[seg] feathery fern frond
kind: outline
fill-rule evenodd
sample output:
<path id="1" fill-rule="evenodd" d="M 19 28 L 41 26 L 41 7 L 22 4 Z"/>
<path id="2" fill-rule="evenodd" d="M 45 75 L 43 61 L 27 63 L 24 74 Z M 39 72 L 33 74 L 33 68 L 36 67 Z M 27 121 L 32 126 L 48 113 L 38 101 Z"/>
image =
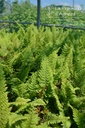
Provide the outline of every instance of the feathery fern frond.
<path id="1" fill-rule="evenodd" d="M 40 87 L 44 87 L 49 85 L 49 84 L 53 82 L 53 78 L 52 69 L 50 67 L 49 62 L 47 57 L 46 57 L 42 60 L 41 65 L 41 70 L 39 72 L 39 80 L 38 78 L 40 86 Z"/>
<path id="2" fill-rule="evenodd" d="M 12 126 L 17 125 L 19 126 L 21 122 L 22 124 L 23 119 L 24 121 L 27 120 L 27 117 L 25 117 L 22 115 L 20 115 L 15 113 L 11 113 L 11 115 L 9 117 L 9 127 L 12 128 Z"/>
<path id="3" fill-rule="evenodd" d="M 73 112 L 73 118 L 76 123 L 78 127 L 79 128 L 85 128 L 85 112 L 82 112 L 78 110 L 77 109 L 72 107 L 73 106 L 70 106 Z"/>
<path id="4" fill-rule="evenodd" d="M 33 110 L 33 109 L 29 111 L 29 114 L 27 114 L 24 116 L 28 118 L 27 119 L 25 122 L 23 120 L 22 125 L 22 126 L 26 128 L 37 128 L 39 121 L 40 120 L 37 113 Z"/>
<path id="5" fill-rule="evenodd" d="M 3 68 L 0 62 L 0 128 L 6 128 L 6 123 L 7 125 L 9 114 L 10 116 L 10 111 L 8 101 L 6 89 L 8 89 L 6 87 L 4 75 Z"/>
<path id="6" fill-rule="evenodd" d="M 70 128 L 71 124 L 70 119 L 70 117 L 66 117 L 61 111 L 60 115 L 56 115 L 49 112 L 46 116 L 46 119 L 49 127 L 50 124 L 52 127 L 57 127 Z"/>

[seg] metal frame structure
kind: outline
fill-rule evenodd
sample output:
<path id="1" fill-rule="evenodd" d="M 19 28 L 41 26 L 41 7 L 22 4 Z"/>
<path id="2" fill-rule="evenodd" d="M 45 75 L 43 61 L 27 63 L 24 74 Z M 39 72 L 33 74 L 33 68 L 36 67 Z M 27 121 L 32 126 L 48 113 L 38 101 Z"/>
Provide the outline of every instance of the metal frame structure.
<path id="1" fill-rule="evenodd" d="M 37 0 L 37 26 L 39 29 L 40 25 L 40 12 L 41 8 L 40 10 L 41 6 L 41 0 Z"/>
<path id="2" fill-rule="evenodd" d="M 46 27 L 51 27 L 55 26 L 53 27 L 64 28 L 69 29 L 80 30 L 84 30 L 85 32 L 85 28 L 81 27 L 73 26 L 69 26 L 65 25 L 64 27 L 64 25 L 50 24 L 41 23 L 40 25 Z M 5 23 L 14 24 L 18 24 L 14 21 L 0 21 L 0 23 Z M 29 24 L 30 25 L 34 23 L 30 22 L 17 22 L 20 24 Z M 38 24 L 36 23 L 33 24 L 35 25 L 39 28 L 40 27 L 36 25 Z"/>
<path id="3" fill-rule="evenodd" d="M 52 27 L 53 26 L 63 28 L 72 29 L 76 30 L 75 29 L 81 30 L 85 30 L 85 28 L 83 28 L 75 26 L 68 26 L 64 25 L 66 26 L 62 25 L 52 24 L 48 24 L 40 23 L 40 19 L 41 5 L 41 0 L 37 0 L 37 23 L 34 23 L 35 26 L 36 24 L 38 29 L 40 26 L 40 25 L 43 26 Z M 14 21 L 0 21 L 0 23 L 7 23 L 12 24 L 10 23 L 15 24 L 17 23 Z M 32 22 L 17 22 L 20 24 L 32 24 Z M 74 0 L 73 1 L 73 9 L 74 7 Z"/>

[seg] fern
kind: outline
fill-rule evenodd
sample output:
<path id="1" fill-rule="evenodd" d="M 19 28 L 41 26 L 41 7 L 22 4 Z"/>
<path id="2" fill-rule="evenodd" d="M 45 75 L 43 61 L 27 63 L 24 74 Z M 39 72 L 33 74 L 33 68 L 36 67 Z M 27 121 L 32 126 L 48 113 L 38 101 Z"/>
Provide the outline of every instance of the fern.
<path id="1" fill-rule="evenodd" d="M 73 118 L 76 123 L 78 127 L 79 128 L 84 128 L 85 126 L 85 112 L 82 112 L 82 113 L 78 110 L 77 109 L 72 107 L 73 106 L 70 106 L 73 112 Z"/>
<path id="2" fill-rule="evenodd" d="M 16 106 L 16 110 L 14 114 L 14 112 L 12 112 L 9 118 L 9 125 L 10 127 L 15 126 L 19 125 L 17 126 L 21 127 L 19 126 L 27 128 L 29 126 L 30 128 L 33 127 L 31 128 L 36 127 L 37 127 L 38 123 L 39 125 L 40 118 L 39 116 L 40 112 L 38 112 L 38 107 L 42 107 L 40 106 L 44 107 L 45 105 L 44 101 L 41 99 L 35 99 L 34 101 L 30 102 L 29 101 L 31 100 L 27 99 L 21 98 L 18 97 L 15 102 L 13 102 L 10 104 L 11 106 L 14 105 Z"/>
<path id="3" fill-rule="evenodd" d="M 48 126 L 57 127 L 70 128 L 71 124 L 70 119 L 69 117 L 64 117 L 66 116 L 62 113 L 59 114 L 61 115 L 56 115 L 49 112 L 46 116 L 46 118 L 45 116 Z"/>
<path id="4" fill-rule="evenodd" d="M 24 122 L 27 118 L 22 115 L 17 114 L 15 113 L 11 113 L 11 115 L 9 117 L 9 128 L 15 127 L 14 126 L 15 124 L 19 126 L 22 121 L 24 120 Z"/>
<path id="5" fill-rule="evenodd" d="M 48 123 L 43 123 L 41 124 L 34 128 L 52 128 L 46 124 Z M 57 126 L 57 128 L 58 128 L 58 127 Z"/>
<path id="6" fill-rule="evenodd" d="M 28 115 L 25 115 L 26 118 L 27 116 L 27 120 L 22 122 L 22 126 L 26 128 L 29 128 L 27 127 L 32 128 L 37 128 L 37 126 L 39 122 L 39 118 L 37 113 L 32 109 L 32 111 L 31 109 Z"/>
<path id="7" fill-rule="evenodd" d="M 53 80 L 53 76 L 52 71 L 50 67 L 48 59 L 45 57 L 42 62 L 41 65 L 41 70 L 39 72 L 39 82 L 41 87 L 44 87 L 49 85 L 49 82 L 50 84 Z"/>
<path id="8" fill-rule="evenodd" d="M 7 98 L 6 85 L 8 88 L 8 99 L 10 103 L 11 113 L 9 117 L 9 122 L 7 126 L 8 116 L 5 116 L 6 121 L 3 121 L 4 127 L 1 128 L 7 127 L 12 128 L 44 128 L 42 127 L 49 128 L 69 128 L 74 127 L 78 128 L 85 127 L 84 125 L 85 119 L 84 121 L 85 113 L 85 75 L 85 62 L 84 58 L 85 54 L 85 45 L 84 41 L 85 39 L 84 35 L 85 33 L 83 32 L 69 30 L 57 29 L 54 26 L 52 29 L 48 28 L 42 28 L 38 29 L 32 25 L 28 27 L 25 31 L 21 26 L 18 25 L 20 28 L 18 32 L 9 33 L 1 32 L 0 37 L 0 63 L 1 61 L 0 70 L 0 84 L 4 86 L 0 89 L 1 98 L 0 102 L 1 106 L 1 110 L 5 108 L 8 111 L 3 111 L 3 115 L 9 114 L 9 111 Z M 5 102 L 2 103 L 3 96 Z M 0 115 L 0 120 L 2 123 L 2 119 Z M 3 70 L 5 75 L 3 75 Z"/>
<path id="9" fill-rule="evenodd" d="M 6 128 L 6 127 L 8 120 L 9 114 L 10 116 L 10 111 L 8 101 L 7 94 L 6 90 L 7 90 L 5 82 L 4 74 L 2 65 L 1 64 L 0 62 L 0 127 L 2 128 Z"/>
<path id="10" fill-rule="evenodd" d="M 79 90 L 79 88 L 75 88 L 70 84 L 71 83 L 67 81 L 67 85 L 66 89 L 67 93 L 67 97 L 70 103 L 76 107 L 79 107 L 81 103 L 79 98 L 76 93 L 77 90 Z"/>

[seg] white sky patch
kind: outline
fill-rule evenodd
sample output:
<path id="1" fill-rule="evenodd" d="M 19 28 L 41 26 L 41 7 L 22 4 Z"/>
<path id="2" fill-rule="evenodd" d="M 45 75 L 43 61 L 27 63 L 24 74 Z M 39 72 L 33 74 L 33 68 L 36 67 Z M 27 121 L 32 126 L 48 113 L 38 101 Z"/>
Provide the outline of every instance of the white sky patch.
<path id="1" fill-rule="evenodd" d="M 82 6 L 78 4 L 74 4 L 74 9 L 77 10 L 81 10 L 82 8 Z M 71 6 L 72 8 L 73 4 L 65 3 L 61 3 L 58 5 L 70 6 Z"/>
<path id="2" fill-rule="evenodd" d="M 82 6 L 80 5 L 74 5 L 74 8 L 77 10 L 81 10 L 82 8 Z"/>
<path id="3" fill-rule="evenodd" d="M 48 6 L 49 6 L 49 4 L 45 2 L 46 3 L 42 4 L 43 7 Z"/>
<path id="4" fill-rule="evenodd" d="M 52 0 L 47 1 L 43 0 L 41 0 L 41 6 L 43 7 L 48 6 L 52 4 L 58 5 L 71 6 L 72 7 L 73 6 L 73 2 L 72 1 L 68 2 L 70 1 L 66 2 L 61 2 L 61 0 L 60 1 L 60 2 L 56 0 L 54 3 L 54 0 L 53 1 L 52 3 Z M 81 10 L 81 5 L 76 3 L 76 0 L 74 4 L 75 9 L 80 10 Z M 84 8 L 85 10 L 85 5 L 83 3 Z M 36 2 L 36 6 L 37 4 L 37 0 L 35 0 Z M 32 2 L 34 0 L 29 0 Z M 14 0 L 10 0 L 12 1 Z M 19 1 L 20 1 L 21 0 L 19 0 Z M 22 1 L 23 1 L 24 0 L 22 0 Z M 51 2 L 50 3 L 50 1 L 51 1 Z"/>
<path id="5" fill-rule="evenodd" d="M 60 3 L 60 5 L 69 6 L 73 6 L 71 4 L 67 3 Z"/>

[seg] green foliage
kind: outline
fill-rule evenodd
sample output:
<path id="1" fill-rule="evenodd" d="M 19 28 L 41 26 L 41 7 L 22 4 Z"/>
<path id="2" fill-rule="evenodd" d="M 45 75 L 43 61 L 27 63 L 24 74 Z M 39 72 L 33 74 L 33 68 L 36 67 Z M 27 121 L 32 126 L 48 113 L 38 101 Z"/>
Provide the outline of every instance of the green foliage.
<path id="1" fill-rule="evenodd" d="M 73 111 L 73 116 L 74 120 L 78 126 L 78 128 L 82 128 L 83 127 L 84 128 L 85 126 L 85 122 L 84 124 L 85 120 L 85 111 L 83 112 L 82 110 L 82 113 L 75 108 L 74 108 L 71 106 L 70 106 Z"/>
<path id="2" fill-rule="evenodd" d="M 0 127 L 2 128 L 6 128 L 8 122 L 8 118 L 10 113 L 9 104 L 8 104 L 7 91 L 6 93 L 7 88 L 5 83 L 5 79 L 3 69 L 1 62 L 0 63 Z"/>
<path id="3" fill-rule="evenodd" d="M 72 25 L 81 27 L 85 27 L 85 10 L 81 5 L 81 10 L 80 10 L 75 7 L 74 6 L 74 11 L 73 8 L 71 6 L 67 6 L 61 5 L 60 6 L 56 5 L 48 5 L 50 6 L 42 7 L 41 8 L 41 23 L 47 23 L 60 25 L 60 24 L 64 26 L 65 25 Z M 10 2 L 5 2 L 5 11 L 4 8 L 4 0 L 1 0 L 0 6 L 1 5 L 0 9 L 2 14 L 3 14 L 5 14 L 0 16 L 1 20 L 14 21 L 21 22 L 25 23 L 23 22 L 29 22 L 36 23 L 37 21 L 37 6 L 34 5 L 30 3 L 30 0 L 20 0 L 22 1 L 16 0 L 12 2 L 8 1 Z M 1 24 L 0 25 L 1 28 L 6 28 L 6 31 L 17 31 L 19 30 L 19 26 L 17 24 L 5 23 Z M 23 28 L 27 28 L 28 25 L 26 24 L 22 24 Z M 4 13 L 3 12 L 4 10 Z"/>
<path id="4" fill-rule="evenodd" d="M 85 26 L 84 23 L 84 21 L 85 17 L 84 19 L 85 15 L 85 9 L 82 9 L 82 6 L 81 9 L 82 10 L 78 10 L 75 6 L 73 11 L 73 8 L 71 6 L 57 5 L 52 4 L 52 5 L 47 6 L 41 9 L 41 22 L 44 23 L 42 22 L 46 23 L 50 23 L 51 25 L 51 23 L 55 24 L 68 25 L 81 26 L 79 27 L 84 26 Z"/>
<path id="5" fill-rule="evenodd" d="M 11 113 L 10 117 L 9 118 L 9 126 L 10 128 L 16 123 L 17 126 L 18 122 L 20 122 L 22 120 L 26 120 L 28 118 L 21 116 L 23 115 L 19 115 L 15 113 Z"/>
<path id="6" fill-rule="evenodd" d="M 19 25 L 20 29 L 17 33 L 13 32 L 14 33 L 5 33 L 5 31 L 0 31 L 0 76 L 1 87 L 0 91 L 1 91 L 0 95 L 1 99 L 0 101 L 2 105 L 2 99 L 4 100 L 3 105 L 4 107 L 7 111 L 3 111 L 3 115 L 5 115 L 4 128 L 7 124 L 7 128 L 44 128 L 42 127 L 49 128 L 85 128 L 85 118 L 84 120 L 85 114 L 85 75 L 85 62 L 84 58 L 85 54 L 85 36 L 85 32 L 80 31 L 76 30 L 70 30 L 56 29 L 54 26 L 51 30 L 48 28 L 42 28 L 38 29 L 32 25 L 25 30 Z M 10 106 L 11 109 L 10 114 L 11 115 L 6 117 L 7 112 L 9 113 L 8 102 L 9 101 Z M 7 92 L 8 90 L 8 101 L 7 100 Z M 6 92 L 6 87 L 8 88 Z M 4 71 L 5 77 L 3 74 Z M 5 96 L 5 98 L 1 98 Z M 1 111 L 2 107 L 1 105 Z M 7 122 L 8 120 L 8 125 Z"/>
<path id="7" fill-rule="evenodd" d="M 0 0 L 0 14 L 2 14 L 5 8 L 4 4 L 4 0 Z"/>

